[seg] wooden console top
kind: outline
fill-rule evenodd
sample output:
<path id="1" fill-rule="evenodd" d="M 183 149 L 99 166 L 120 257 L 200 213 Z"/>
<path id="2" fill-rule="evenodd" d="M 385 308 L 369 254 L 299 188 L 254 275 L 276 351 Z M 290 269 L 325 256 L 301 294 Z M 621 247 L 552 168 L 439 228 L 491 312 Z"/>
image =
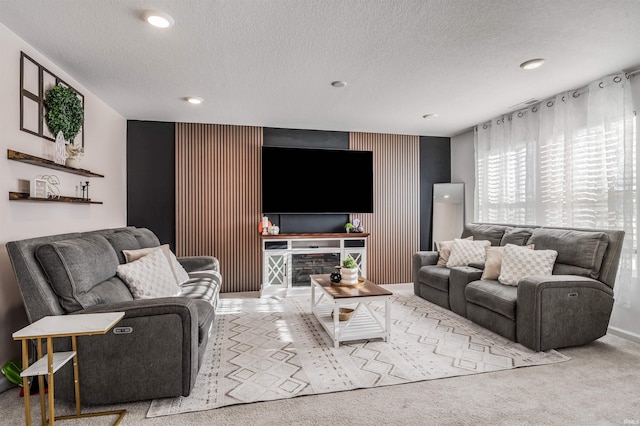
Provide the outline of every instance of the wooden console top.
<path id="1" fill-rule="evenodd" d="M 319 239 L 334 238 L 338 239 L 353 238 L 365 238 L 369 236 L 369 233 L 287 233 L 289 234 L 265 235 L 260 234 L 260 238 L 265 239 L 285 239 L 289 240 L 294 239 L 312 239 L 316 238 Z"/>

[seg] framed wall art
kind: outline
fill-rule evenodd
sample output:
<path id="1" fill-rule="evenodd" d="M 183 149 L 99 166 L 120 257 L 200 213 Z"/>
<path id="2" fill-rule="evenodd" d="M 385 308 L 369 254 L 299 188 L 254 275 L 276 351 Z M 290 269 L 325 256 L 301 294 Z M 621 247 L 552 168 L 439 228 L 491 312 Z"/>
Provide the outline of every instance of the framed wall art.
<path id="1" fill-rule="evenodd" d="M 57 86 L 61 86 L 72 89 L 76 94 L 79 100 L 82 111 L 84 114 L 84 96 L 74 88 L 41 65 L 23 52 L 21 52 L 20 65 L 20 130 L 40 137 L 55 143 L 56 135 L 52 134 L 47 126 L 46 117 L 45 99 L 48 91 Z M 84 123 L 83 121 L 81 127 L 74 139 L 74 144 L 84 146 Z"/>

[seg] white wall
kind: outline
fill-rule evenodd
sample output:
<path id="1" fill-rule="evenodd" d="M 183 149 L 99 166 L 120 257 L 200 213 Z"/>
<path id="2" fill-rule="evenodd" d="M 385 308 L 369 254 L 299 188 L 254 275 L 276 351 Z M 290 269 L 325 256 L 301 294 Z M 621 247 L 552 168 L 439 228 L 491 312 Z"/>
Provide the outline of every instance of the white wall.
<path id="1" fill-rule="evenodd" d="M 0 364 L 20 356 L 20 345 L 12 340 L 11 334 L 28 323 L 21 297 L 6 251 L 5 243 L 9 241 L 58 233 L 124 226 L 126 222 L 126 120 L 71 77 L 45 58 L 4 26 L 0 24 L 0 110 Z M 45 140 L 20 130 L 20 55 L 22 51 L 85 95 L 85 155 L 81 167 L 105 175 L 105 178 L 90 178 L 90 198 L 104 202 L 104 205 L 84 205 L 19 201 L 8 201 L 8 191 L 18 191 L 18 181 L 31 179 L 41 174 L 56 174 L 61 182 L 61 194 L 75 196 L 75 186 L 87 178 L 76 175 L 8 160 L 5 153 L 10 149 L 42 157 Z"/>
<path id="2" fill-rule="evenodd" d="M 474 222 L 474 202 L 475 180 L 474 134 L 473 129 L 458 135 L 451 138 L 451 182 L 461 183 L 465 183 L 465 222 Z"/>
<path id="3" fill-rule="evenodd" d="M 451 164 L 452 182 L 465 182 L 466 222 L 473 221 L 474 213 L 475 169 L 474 146 L 474 134 L 472 130 L 451 138 Z M 640 342 L 640 282 L 637 277 L 631 289 L 631 306 L 627 308 L 616 304 L 613 311 L 609 326 L 609 332 Z M 631 80 L 635 110 L 640 112 L 640 74 L 636 74 Z"/>

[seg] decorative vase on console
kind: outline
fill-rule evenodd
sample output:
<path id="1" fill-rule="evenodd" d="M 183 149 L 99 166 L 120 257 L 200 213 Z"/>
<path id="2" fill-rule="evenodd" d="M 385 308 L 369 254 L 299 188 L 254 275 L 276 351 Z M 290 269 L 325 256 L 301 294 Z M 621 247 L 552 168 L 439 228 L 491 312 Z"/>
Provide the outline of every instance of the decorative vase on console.
<path id="1" fill-rule="evenodd" d="M 345 284 L 357 284 L 358 282 L 359 270 L 358 266 L 352 258 L 348 258 L 343 261 L 342 266 L 340 272 L 342 280 L 341 282 Z"/>

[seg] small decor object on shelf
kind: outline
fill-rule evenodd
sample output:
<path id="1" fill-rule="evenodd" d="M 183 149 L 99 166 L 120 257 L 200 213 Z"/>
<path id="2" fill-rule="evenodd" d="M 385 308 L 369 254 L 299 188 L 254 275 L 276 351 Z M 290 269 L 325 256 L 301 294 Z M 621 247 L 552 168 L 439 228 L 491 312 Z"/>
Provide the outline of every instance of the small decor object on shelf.
<path id="1" fill-rule="evenodd" d="M 349 257 L 349 258 L 343 260 L 342 264 L 341 273 L 341 283 L 348 284 L 358 284 L 358 274 L 359 272 L 357 263 L 353 259 Z"/>
<path id="2" fill-rule="evenodd" d="M 30 198 L 47 198 L 47 180 L 39 178 L 33 178 L 30 183 Z"/>
<path id="3" fill-rule="evenodd" d="M 330 274 L 330 281 L 334 283 L 339 283 L 342 281 L 342 277 L 340 273 L 338 272 L 334 272 Z"/>
<path id="4" fill-rule="evenodd" d="M 80 184 L 82 192 L 82 199 L 88 201 L 90 201 L 89 194 L 89 181 L 85 181 L 84 184 L 82 181 Z M 86 190 L 86 194 L 85 192 Z"/>
<path id="5" fill-rule="evenodd" d="M 55 145 L 54 162 L 58 164 L 65 165 L 67 154 L 65 146 L 66 146 L 66 142 L 63 135 L 62 131 L 59 131 L 56 136 Z"/>
<path id="6" fill-rule="evenodd" d="M 62 132 L 64 139 L 69 142 L 73 141 L 80 131 L 83 125 L 84 115 L 83 107 L 77 93 L 72 88 L 59 84 L 47 91 L 44 105 L 46 109 L 46 113 L 45 117 L 47 126 L 52 134 L 57 135 Z"/>
<path id="7" fill-rule="evenodd" d="M 75 168 L 79 168 L 79 161 L 83 158 L 84 152 L 84 148 L 80 145 L 76 145 L 72 143 L 66 144 L 66 150 L 67 158 L 65 164 L 66 166 Z"/>
<path id="8" fill-rule="evenodd" d="M 269 233 L 269 227 L 273 225 L 272 224 L 271 221 L 269 221 L 267 216 L 263 216 L 262 219 L 259 224 L 258 229 L 259 233 L 263 235 L 268 235 Z"/>
<path id="9" fill-rule="evenodd" d="M 271 235 L 275 235 L 279 234 L 280 229 L 279 226 L 271 225 L 273 226 L 268 226 L 268 233 Z"/>
<path id="10" fill-rule="evenodd" d="M 360 220 L 358 218 L 354 218 L 352 222 L 345 224 L 345 229 L 347 233 L 362 233 L 364 232 L 364 228 L 361 224 Z"/>

